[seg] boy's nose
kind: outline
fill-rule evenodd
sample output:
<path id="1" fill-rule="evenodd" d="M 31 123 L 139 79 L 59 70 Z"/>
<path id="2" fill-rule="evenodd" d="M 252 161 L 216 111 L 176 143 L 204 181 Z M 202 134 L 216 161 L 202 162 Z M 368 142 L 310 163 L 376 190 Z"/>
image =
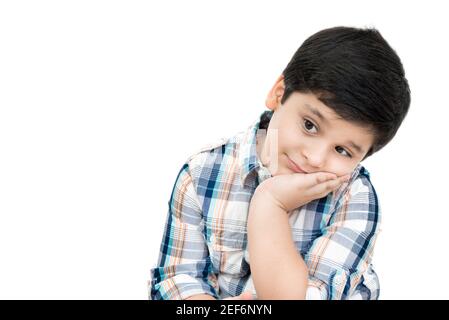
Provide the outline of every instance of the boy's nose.
<path id="1" fill-rule="evenodd" d="M 312 167 L 316 170 L 318 170 L 324 167 L 326 157 L 326 153 L 323 147 L 322 149 L 318 149 L 310 150 L 306 153 L 304 153 L 304 156 L 306 160 L 308 167 Z"/>

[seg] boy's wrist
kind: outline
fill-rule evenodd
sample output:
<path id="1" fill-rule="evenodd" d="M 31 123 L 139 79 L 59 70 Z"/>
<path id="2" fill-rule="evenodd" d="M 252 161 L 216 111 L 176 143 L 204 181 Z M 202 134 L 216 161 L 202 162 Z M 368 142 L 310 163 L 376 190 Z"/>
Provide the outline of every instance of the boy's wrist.
<path id="1" fill-rule="evenodd" d="M 284 206 L 270 191 L 266 186 L 260 185 L 255 191 L 251 200 L 250 206 L 256 206 L 264 208 L 268 207 L 272 207 L 274 206 L 279 209 L 286 213 L 289 211 L 284 207 Z"/>

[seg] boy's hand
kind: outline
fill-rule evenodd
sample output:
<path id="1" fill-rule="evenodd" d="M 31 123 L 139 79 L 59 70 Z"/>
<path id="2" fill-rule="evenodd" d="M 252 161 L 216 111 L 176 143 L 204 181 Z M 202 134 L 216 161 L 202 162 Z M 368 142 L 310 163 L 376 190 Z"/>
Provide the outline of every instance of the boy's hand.
<path id="1" fill-rule="evenodd" d="M 325 196 L 339 187 L 350 178 L 349 174 L 339 177 L 332 173 L 324 172 L 317 172 L 308 174 L 298 173 L 275 176 L 263 181 L 256 189 L 255 194 L 258 194 L 257 198 L 268 199 L 275 202 L 277 205 L 287 212 L 302 206 L 307 203 Z"/>

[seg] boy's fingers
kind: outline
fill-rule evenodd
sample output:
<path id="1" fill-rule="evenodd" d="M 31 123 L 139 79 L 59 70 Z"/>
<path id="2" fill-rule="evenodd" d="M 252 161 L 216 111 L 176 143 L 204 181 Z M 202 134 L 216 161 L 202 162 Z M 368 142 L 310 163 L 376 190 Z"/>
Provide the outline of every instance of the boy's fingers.
<path id="1" fill-rule="evenodd" d="M 330 180 L 337 178 L 335 174 L 327 172 L 315 172 L 317 173 L 304 174 L 300 174 L 301 179 L 305 179 L 306 188 L 307 187 L 311 187 L 315 185 L 318 185 Z"/>
<path id="2" fill-rule="evenodd" d="M 321 196 L 321 197 L 326 195 L 330 192 L 341 186 L 341 184 L 349 180 L 349 175 L 345 175 L 345 176 L 338 177 L 338 178 L 325 181 L 311 188 L 310 191 L 313 194 L 319 197 Z"/>
<path id="3" fill-rule="evenodd" d="M 315 176 L 315 183 L 318 184 L 324 183 L 324 182 L 332 180 L 337 178 L 337 176 L 336 175 L 332 173 L 323 172 L 321 173 L 317 173 Z"/>

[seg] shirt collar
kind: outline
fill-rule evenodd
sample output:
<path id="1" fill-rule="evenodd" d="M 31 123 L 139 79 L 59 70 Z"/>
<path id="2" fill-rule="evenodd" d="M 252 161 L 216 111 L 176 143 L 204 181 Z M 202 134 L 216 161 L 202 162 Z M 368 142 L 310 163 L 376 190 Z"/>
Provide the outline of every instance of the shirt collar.
<path id="1" fill-rule="evenodd" d="M 240 143 L 239 153 L 240 173 L 240 177 L 242 186 L 249 185 L 248 178 L 253 171 L 257 171 L 259 178 L 259 183 L 268 178 L 271 177 L 269 170 L 262 164 L 258 156 L 257 151 L 257 136 L 259 135 L 266 134 L 266 130 L 259 130 L 259 120 L 253 123 L 244 133 L 242 139 Z"/>

